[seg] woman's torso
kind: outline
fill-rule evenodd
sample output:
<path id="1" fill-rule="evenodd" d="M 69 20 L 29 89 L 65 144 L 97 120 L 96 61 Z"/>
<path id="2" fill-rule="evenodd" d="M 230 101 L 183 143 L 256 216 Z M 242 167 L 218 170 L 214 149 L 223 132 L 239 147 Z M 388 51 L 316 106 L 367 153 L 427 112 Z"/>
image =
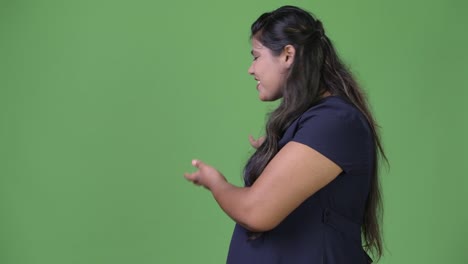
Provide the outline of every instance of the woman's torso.
<path id="1" fill-rule="evenodd" d="M 361 245 L 361 226 L 375 158 L 375 148 L 372 133 L 363 115 L 353 106 L 339 97 L 331 96 L 323 99 L 317 104 L 308 110 L 293 122 L 285 132 L 279 143 L 280 149 L 289 142 L 294 141 L 305 144 L 313 148 L 340 166 L 344 170 L 332 182 L 308 198 L 274 229 L 264 233 L 258 238 L 254 240 L 249 240 L 249 231 L 236 223 L 228 255 L 227 263 L 233 264 L 266 263 L 287 263 L 291 264 L 314 263 L 329 263 L 334 264 L 351 263 L 368 263 L 368 257 Z"/>

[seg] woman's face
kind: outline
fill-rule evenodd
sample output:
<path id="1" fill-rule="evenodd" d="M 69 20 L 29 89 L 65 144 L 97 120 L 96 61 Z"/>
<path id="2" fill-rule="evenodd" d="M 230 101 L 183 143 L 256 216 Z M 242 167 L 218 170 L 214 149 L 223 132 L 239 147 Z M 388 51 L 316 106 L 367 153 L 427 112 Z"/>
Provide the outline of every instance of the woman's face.
<path id="1" fill-rule="evenodd" d="M 282 91 L 286 78 L 288 65 L 284 63 L 283 55 L 278 56 L 274 56 L 271 50 L 264 46 L 256 39 L 252 37 L 252 54 L 254 58 L 252 63 L 248 70 L 248 73 L 253 76 L 257 82 L 257 88 L 260 100 L 265 101 L 273 101 L 282 97 Z"/>

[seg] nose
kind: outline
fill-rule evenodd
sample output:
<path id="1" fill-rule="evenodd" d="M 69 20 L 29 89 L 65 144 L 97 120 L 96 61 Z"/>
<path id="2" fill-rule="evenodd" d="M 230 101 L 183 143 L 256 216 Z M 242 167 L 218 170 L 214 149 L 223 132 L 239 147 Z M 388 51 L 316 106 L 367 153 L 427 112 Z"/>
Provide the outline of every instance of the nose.
<path id="1" fill-rule="evenodd" d="M 254 75 L 254 71 L 253 62 L 248 69 L 248 74 L 253 75 Z"/>

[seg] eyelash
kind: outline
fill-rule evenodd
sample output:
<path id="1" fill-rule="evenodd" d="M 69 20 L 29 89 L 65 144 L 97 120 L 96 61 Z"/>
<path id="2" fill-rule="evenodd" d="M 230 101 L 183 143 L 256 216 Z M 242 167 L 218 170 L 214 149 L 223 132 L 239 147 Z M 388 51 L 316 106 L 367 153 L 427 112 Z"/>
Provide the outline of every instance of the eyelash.
<path id="1" fill-rule="evenodd" d="M 253 61 L 257 60 L 258 58 L 259 57 L 255 57 L 254 55 Z"/>

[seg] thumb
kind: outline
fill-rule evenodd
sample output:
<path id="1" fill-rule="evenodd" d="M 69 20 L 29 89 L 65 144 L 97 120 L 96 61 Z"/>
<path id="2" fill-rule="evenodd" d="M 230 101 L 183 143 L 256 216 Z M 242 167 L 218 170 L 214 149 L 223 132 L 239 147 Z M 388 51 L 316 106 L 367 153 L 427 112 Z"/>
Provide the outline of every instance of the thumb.
<path id="1" fill-rule="evenodd" d="M 193 160 L 192 161 L 192 165 L 197 168 L 200 169 L 205 166 L 207 165 L 205 164 L 201 161 L 196 159 L 195 159 Z"/>

